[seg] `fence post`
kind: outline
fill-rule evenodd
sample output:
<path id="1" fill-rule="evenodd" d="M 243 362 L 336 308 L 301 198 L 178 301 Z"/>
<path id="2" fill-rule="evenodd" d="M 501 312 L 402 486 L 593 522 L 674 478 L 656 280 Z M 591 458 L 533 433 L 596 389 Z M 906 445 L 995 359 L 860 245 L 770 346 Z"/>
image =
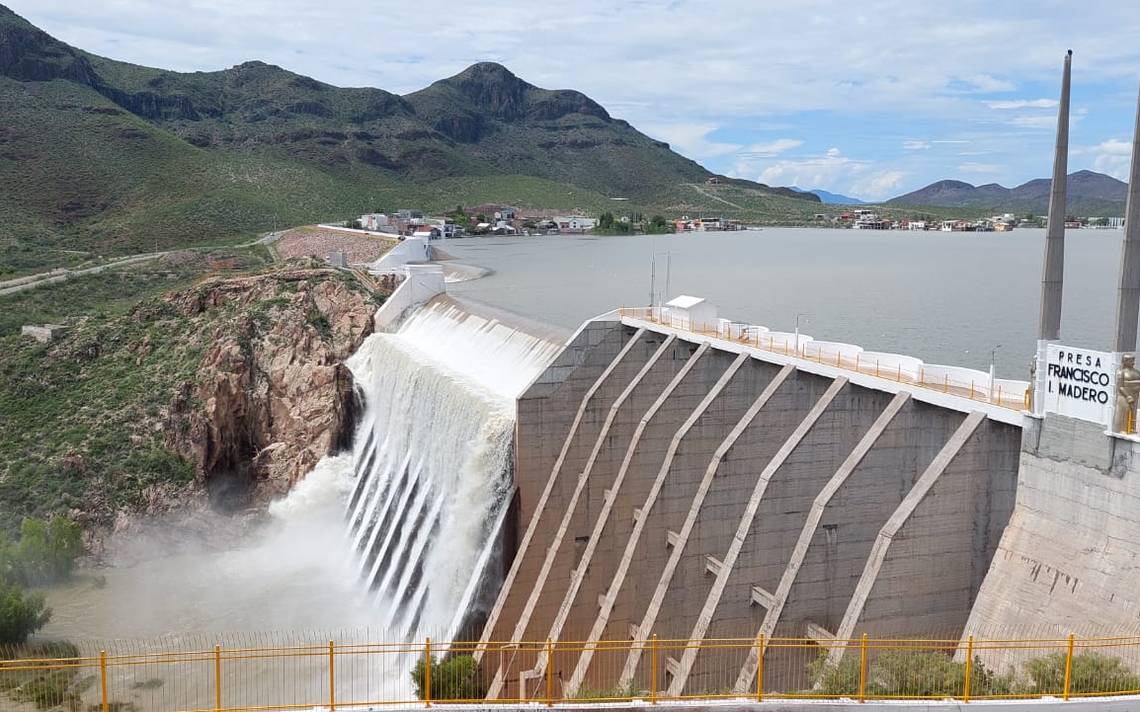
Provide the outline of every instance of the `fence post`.
<path id="1" fill-rule="evenodd" d="M 763 702 L 764 667 L 764 656 L 765 652 L 764 645 L 765 636 L 762 632 L 758 638 L 757 647 L 758 645 L 757 672 L 757 702 Z"/>
<path id="2" fill-rule="evenodd" d="M 650 698 L 651 704 L 657 704 L 658 648 L 658 635 L 654 634 L 651 641 L 651 653 Z"/>
<path id="3" fill-rule="evenodd" d="M 426 707 L 431 707 L 431 673 L 432 663 L 431 642 L 430 637 L 425 638 L 424 659 L 424 698 Z"/>
<path id="4" fill-rule="evenodd" d="M 974 395 L 975 391 L 974 381 L 971 381 L 970 386 L 970 393 L 969 397 L 972 401 L 974 399 Z"/>
<path id="5" fill-rule="evenodd" d="M 553 706 L 553 645 L 552 640 L 548 637 L 546 645 L 546 702 L 548 707 Z"/>
<path id="6" fill-rule="evenodd" d="M 1069 700 L 1070 694 L 1071 676 L 1073 659 L 1074 641 L 1074 635 L 1070 633 L 1067 640 L 1067 650 L 1065 666 L 1063 694 L 1063 698 L 1065 701 Z"/>
<path id="7" fill-rule="evenodd" d="M 101 706 L 102 712 L 108 712 L 109 708 L 107 681 L 107 655 L 105 650 L 101 650 L 99 658 L 100 662 L 100 677 L 101 699 Z"/>
<path id="8" fill-rule="evenodd" d="M 860 665 L 858 689 L 858 699 L 859 703 L 865 702 L 866 677 L 867 667 L 867 634 L 863 632 L 860 643 Z"/>
<path id="9" fill-rule="evenodd" d="M 335 656 L 334 643 L 331 639 L 328 644 L 329 664 L 329 708 L 330 712 L 335 711 Z"/>
<path id="10" fill-rule="evenodd" d="M 967 648 L 965 664 L 965 675 L 963 693 L 963 701 L 969 703 L 971 692 L 971 685 L 973 656 L 974 638 L 970 634 L 967 639 Z"/>
<path id="11" fill-rule="evenodd" d="M 875 373 L 876 377 L 880 377 L 880 364 L 878 359 L 876 359 Z"/>
<path id="12" fill-rule="evenodd" d="M 214 647 L 214 676 L 215 698 L 215 710 L 219 712 L 222 708 L 222 690 L 221 659 L 221 646 L 216 644 Z"/>

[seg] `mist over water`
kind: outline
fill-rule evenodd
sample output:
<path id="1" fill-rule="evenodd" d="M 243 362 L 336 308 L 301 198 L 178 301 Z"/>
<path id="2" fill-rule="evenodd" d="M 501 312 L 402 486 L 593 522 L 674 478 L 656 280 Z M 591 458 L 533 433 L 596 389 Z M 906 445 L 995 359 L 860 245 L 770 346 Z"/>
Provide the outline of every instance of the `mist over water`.
<path id="1" fill-rule="evenodd" d="M 264 630 L 321 630 L 372 625 L 376 615 L 355 581 L 355 562 L 344 542 L 343 496 L 351 485 L 351 454 L 326 457 L 286 497 L 270 505 L 267 520 L 248 533 L 218 514 L 189 525 L 182 519 L 158 522 L 114 545 L 117 555 L 115 565 L 80 575 L 75 581 L 48 591 L 54 617 L 43 633 L 79 639 L 140 638 L 178 634 Z"/>
<path id="2" fill-rule="evenodd" d="M 478 583 L 495 570 L 494 540 L 513 489 L 510 470 L 515 398 L 557 352 L 559 346 L 493 319 L 472 315 L 444 300 L 412 315 L 395 334 L 373 334 L 348 362 L 365 404 L 351 451 L 326 457 L 284 497 L 270 504 L 263 522 L 251 528 L 234 519 L 212 514 L 154 523 L 115 542 L 116 565 L 85 574 L 48 592 L 54 615 L 44 635 L 89 640 L 255 631 L 329 631 L 368 629 L 373 639 L 453 635 L 463 621 L 461 613 L 480 605 Z"/>

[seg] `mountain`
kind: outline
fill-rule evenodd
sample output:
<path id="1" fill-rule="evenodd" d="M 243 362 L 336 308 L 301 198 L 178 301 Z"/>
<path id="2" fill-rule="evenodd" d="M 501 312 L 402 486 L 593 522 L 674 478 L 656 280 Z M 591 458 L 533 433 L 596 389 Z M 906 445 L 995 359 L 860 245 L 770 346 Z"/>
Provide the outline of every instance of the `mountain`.
<path id="1" fill-rule="evenodd" d="M 527 83 L 499 64 L 481 63 L 406 96 L 371 88 L 340 88 L 261 62 L 248 62 L 221 71 L 182 73 L 134 65 L 93 55 L 56 40 L 0 4 L 0 146 L 0 274 L 52 261 L 55 251 L 66 249 L 130 250 L 145 246 L 232 239 L 286 224 L 341 218 L 368 210 L 416 207 L 439 211 L 459 203 L 506 202 L 522 206 L 599 211 L 613 208 L 612 198 L 625 198 L 622 209 L 725 212 L 734 205 L 743 218 L 766 214 L 798 216 L 805 201 L 791 191 L 742 180 L 707 191 L 708 170 L 640 132 L 579 91 L 542 89 Z"/>
<path id="2" fill-rule="evenodd" d="M 814 195 L 818 197 L 822 203 L 827 204 L 856 205 L 865 204 L 866 201 L 820 189 L 804 189 L 792 186 L 792 190 L 802 193 Z"/>
<path id="3" fill-rule="evenodd" d="M 1004 212 L 1045 214 L 1048 210 L 1050 179 L 1035 179 L 1013 188 L 1007 188 L 994 183 L 976 186 L 961 181 L 949 180 L 938 181 L 916 191 L 891 199 L 889 205 L 986 208 Z M 1067 214 L 1086 216 L 1122 216 L 1127 192 L 1127 184 L 1110 176 L 1086 170 L 1069 174 L 1067 182 Z"/>

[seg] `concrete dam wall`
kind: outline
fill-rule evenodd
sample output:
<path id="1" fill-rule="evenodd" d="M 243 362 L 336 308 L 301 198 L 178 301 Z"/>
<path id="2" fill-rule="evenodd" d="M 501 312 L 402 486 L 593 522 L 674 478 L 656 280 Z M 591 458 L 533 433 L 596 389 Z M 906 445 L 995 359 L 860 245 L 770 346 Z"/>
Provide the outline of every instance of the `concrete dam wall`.
<path id="1" fill-rule="evenodd" d="M 558 641 L 673 640 L 790 636 L 816 639 L 916 635 L 958 637 L 966 624 L 1014 507 L 1023 416 L 1015 410 L 758 349 L 741 343 L 614 314 L 586 323 L 517 401 L 515 464 L 517 530 L 514 558 L 481 636 L 481 641 Z M 648 689 L 650 676 L 671 694 L 750 689 L 757 671 L 755 648 L 680 648 L 652 658 L 638 647 L 616 654 L 586 645 L 560 652 L 553 663 L 562 694 L 617 688 Z M 539 697 L 546 656 L 481 654 L 492 697 Z M 765 670 L 786 670 L 780 678 L 795 682 L 803 657 L 772 648 L 765 656 Z"/>

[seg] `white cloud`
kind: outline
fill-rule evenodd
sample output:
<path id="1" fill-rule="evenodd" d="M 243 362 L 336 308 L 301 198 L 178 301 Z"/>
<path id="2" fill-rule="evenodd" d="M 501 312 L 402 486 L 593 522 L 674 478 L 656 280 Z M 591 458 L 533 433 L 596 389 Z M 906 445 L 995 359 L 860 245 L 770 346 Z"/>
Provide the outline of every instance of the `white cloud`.
<path id="1" fill-rule="evenodd" d="M 783 159 L 770 164 L 762 171 L 756 180 L 772 185 L 792 185 L 809 189 L 824 189 L 874 200 L 886 198 L 896 193 L 907 175 L 905 171 L 892 168 L 877 169 L 871 162 L 851 158 L 835 147 L 831 147 L 821 155 L 795 159 Z"/>
<path id="2" fill-rule="evenodd" d="M 932 144 L 930 141 L 924 140 L 908 139 L 903 141 L 902 146 L 905 150 L 925 150 L 931 148 Z"/>
<path id="3" fill-rule="evenodd" d="M 1020 99 L 1016 100 L 1001 100 L 987 101 L 983 102 L 992 109 L 1005 110 L 1009 110 L 1031 108 L 1055 108 L 1058 104 L 1058 100 L 1042 98 L 1033 100 Z"/>
<path id="4" fill-rule="evenodd" d="M 972 85 L 977 91 L 986 93 L 1014 91 L 1017 85 L 1010 81 L 996 78 L 988 74 L 983 73 L 964 78 L 964 81 Z"/>
<path id="5" fill-rule="evenodd" d="M 1117 139 L 1109 139 L 1092 148 L 1091 152 L 1095 155 L 1092 166 L 1094 170 L 1111 175 L 1122 180 L 1127 180 L 1131 155 L 1132 146 L 1129 141 Z"/>
<path id="6" fill-rule="evenodd" d="M 646 133 L 667 142 L 676 150 L 688 156 L 699 159 L 720 156 L 740 150 L 741 145 L 710 140 L 709 135 L 718 129 L 717 125 L 705 123 L 675 123 L 673 124 L 655 124 L 642 126 Z"/>
<path id="7" fill-rule="evenodd" d="M 753 144 L 745 149 L 742 155 L 747 155 L 757 157 L 773 157 L 785 152 L 803 145 L 804 141 L 799 139 L 781 138 L 769 142 Z"/>
<path id="8" fill-rule="evenodd" d="M 1050 115 L 1039 115 L 1035 116 L 1021 116 L 1012 118 L 1009 123 L 1020 128 L 1041 129 L 1055 129 L 1057 125 L 1057 117 Z M 1071 118 L 1071 121 L 1075 122 L 1075 118 Z"/>
<path id="9" fill-rule="evenodd" d="M 959 172 L 966 174 L 993 174 L 998 173 L 1002 170 L 1002 166 L 995 164 L 976 162 L 963 162 L 957 166 Z"/>
<path id="10" fill-rule="evenodd" d="M 853 183 L 853 192 L 867 198 L 875 200 L 890 197 L 899 192 L 899 188 L 907 174 L 900 170 L 884 170 L 867 174 Z"/>

